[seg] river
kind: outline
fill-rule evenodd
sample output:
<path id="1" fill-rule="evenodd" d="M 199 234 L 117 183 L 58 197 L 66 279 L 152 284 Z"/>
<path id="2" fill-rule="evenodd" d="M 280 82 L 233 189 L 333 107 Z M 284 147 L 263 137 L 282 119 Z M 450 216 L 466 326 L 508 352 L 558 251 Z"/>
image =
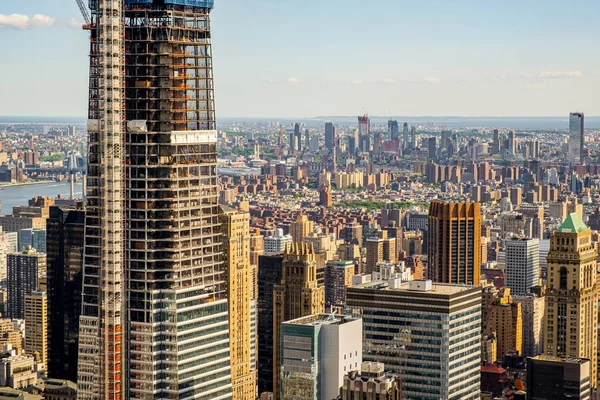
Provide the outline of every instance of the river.
<path id="1" fill-rule="evenodd" d="M 11 214 L 13 206 L 27 205 L 29 200 L 38 196 L 43 196 L 55 198 L 59 195 L 67 198 L 70 196 L 70 183 L 66 182 L 52 182 L 40 184 L 23 185 L 15 186 L 1 186 L 0 193 L 1 208 L 0 213 L 4 215 Z M 82 198 L 82 183 L 81 180 L 75 183 L 75 197 Z"/>

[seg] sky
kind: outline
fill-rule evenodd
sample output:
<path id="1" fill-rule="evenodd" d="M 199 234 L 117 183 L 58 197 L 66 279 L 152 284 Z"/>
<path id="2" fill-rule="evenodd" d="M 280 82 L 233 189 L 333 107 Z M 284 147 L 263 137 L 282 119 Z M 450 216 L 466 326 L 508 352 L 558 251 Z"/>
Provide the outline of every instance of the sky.
<path id="1" fill-rule="evenodd" d="M 597 50 L 600 42 L 600 2 L 595 0 L 216 0 L 212 18 L 214 68 L 217 115 L 223 117 L 299 117 L 358 115 L 366 111 L 371 115 L 390 116 L 563 116 L 574 110 L 600 116 L 600 54 Z M 80 29 L 81 17 L 75 0 L 0 0 L 0 116 L 85 116 L 87 107 L 88 35 Z"/>

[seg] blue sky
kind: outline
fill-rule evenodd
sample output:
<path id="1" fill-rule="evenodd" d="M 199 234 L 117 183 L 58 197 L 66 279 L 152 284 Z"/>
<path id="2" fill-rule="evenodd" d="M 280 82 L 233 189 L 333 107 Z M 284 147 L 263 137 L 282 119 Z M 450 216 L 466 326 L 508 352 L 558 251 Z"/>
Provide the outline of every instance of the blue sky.
<path id="1" fill-rule="evenodd" d="M 576 109 L 590 115 L 600 115 L 600 54 L 597 50 L 600 42 L 600 2 L 593 0 L 361 0 L 216 0 L 216 7 L 212 14 L 216 95 L 218 115 L 229 117 L 307 117 L 325 115 L 356 115 L 366 109 L 371 115 L 562 116 Z M 1 0 L 0 8 L 0 115 L 54 115 L 85 116 L 87 104 L 87 33 L 73 26 L 81 19 L 75 0 Z M 30 16 L 29 20 L 6 18 L 14 13 Z"/>

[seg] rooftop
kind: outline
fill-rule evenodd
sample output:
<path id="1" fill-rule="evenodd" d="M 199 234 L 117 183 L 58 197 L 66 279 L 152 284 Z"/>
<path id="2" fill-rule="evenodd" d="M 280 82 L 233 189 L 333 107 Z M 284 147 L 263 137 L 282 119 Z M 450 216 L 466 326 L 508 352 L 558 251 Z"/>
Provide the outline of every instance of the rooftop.
<path id="1" fill-rule="evenodd" d="M 539 355 L 537 356 L 532 358 L 533 360 L 546 361 L 557 362 L 561 362 L 573 364 L 583 364 L 590 361 L 589 359 L 581 358 L 564 358 L 546 355 Z"/>
<path id="2" fill-rule="evenodd" d="M 431 289 L 426 291 L 412 290 L 410 288 L 410 281 L 401 283 L 397 288 L 390 288 L 388 282 L 388 281 L 378 280 L 352 286 L 350 288 L 367 289 L 387 290 L 400 292 L 421 293 L 426 293 L 442 295 L 451 295 L 463 292 L 464 291 L 471 290 L 474 286 L 466 285 L 460 285 L 437 283 L 432 283 Z"/>
<path id="3" fill-rule="evenodd" d="M 575 233 L 584 232 L 589 229 L 577 213 L 570 213 L 568 216 L 558 229 L 557 232 L 562 233 Z"/>
<path id="4" fill-rule="evenodd" d="M 309 316 L 303 317 L 288 321 L 284 322 L 284 324 L 301 325 L 307 326 L 330 325 L 340 325 L 358 320 L 359 319 L 349 316 L 345 315 L 331 314 L 326 314 L 314 314 Z"/>

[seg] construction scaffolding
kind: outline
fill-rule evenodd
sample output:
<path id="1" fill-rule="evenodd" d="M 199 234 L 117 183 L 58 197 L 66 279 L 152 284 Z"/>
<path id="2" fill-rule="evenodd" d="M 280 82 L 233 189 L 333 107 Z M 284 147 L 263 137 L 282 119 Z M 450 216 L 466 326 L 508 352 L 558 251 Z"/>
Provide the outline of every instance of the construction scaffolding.
<path id="1" fill-rule="evenodd" d="M 123 352 L 125 237 L 125 62 L 125 37 L 123 13 L 123 4 L 121 0 L 90 0 L 91 16 L 88 26 L 91 32 L 88 130 L 89 140 L 89 159 L 87 181 L 87 209 L 85 227 L 85 236 L 82 314 L 80 319 L 78 381 L 78 398 L 85 400 L 99 399 L 122 400 L 124 387 Z"/>

